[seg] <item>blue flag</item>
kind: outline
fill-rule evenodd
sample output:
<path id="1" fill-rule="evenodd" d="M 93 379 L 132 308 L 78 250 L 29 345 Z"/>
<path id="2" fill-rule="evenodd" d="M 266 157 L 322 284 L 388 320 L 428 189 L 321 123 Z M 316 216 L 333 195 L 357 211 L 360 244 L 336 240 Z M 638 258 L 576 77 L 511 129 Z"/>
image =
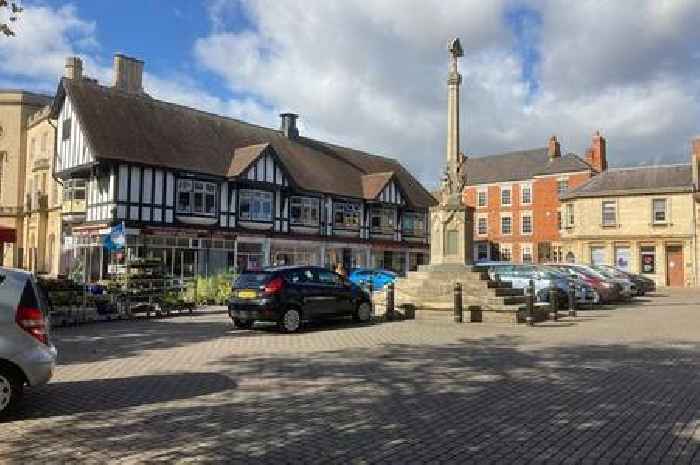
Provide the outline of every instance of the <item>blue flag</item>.
<path id="1" fill-rule="evenodd" d="M 112 227 L 109 234 L 105 235 L 104 238 L 103 244 L 106 249 L 110 251 L 115 251 L 120 250 L 124 248 L 126 244 L 126 229 L 123 221 L 122 223 L 119 224 Z"/>

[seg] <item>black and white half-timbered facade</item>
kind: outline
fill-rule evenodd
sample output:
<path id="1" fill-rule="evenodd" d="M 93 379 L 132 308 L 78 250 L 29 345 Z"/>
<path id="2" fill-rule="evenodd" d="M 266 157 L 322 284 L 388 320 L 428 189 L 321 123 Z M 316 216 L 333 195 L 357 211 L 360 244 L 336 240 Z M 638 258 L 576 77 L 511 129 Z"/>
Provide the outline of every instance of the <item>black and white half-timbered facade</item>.
<path id="1" fill-rule="evenodd" d="M 80 211 L 64 211 L 66 248 L 89 255 L 90 277 L 97 280 L 121 259 L 124 254 L 109 254 L 100 246 L 102 237 L 114 225 L 124 221 L 127 228 L 127 256 L 162 256 L 174 274 L 188 275 L 234 272 L 276 264 L 312 264 L 333 267 L 340 263 L 347 269 L 357 267 L 383 267 L 402 273 L 428 262 L 427 208 L 435 203 L 431 195 L 397 161 L 302 137 L 296 126 L 296 114 L 282 114 L 281 130 L 270 129 L 154 99 L 140 91 L 98 85 L 95 81 L 75 76 L 61 80 L 52 110 L 57 122 L 56 176 L 63 181 L 66 199 L 82 188 L 86 201 L 76 204 Z"/>

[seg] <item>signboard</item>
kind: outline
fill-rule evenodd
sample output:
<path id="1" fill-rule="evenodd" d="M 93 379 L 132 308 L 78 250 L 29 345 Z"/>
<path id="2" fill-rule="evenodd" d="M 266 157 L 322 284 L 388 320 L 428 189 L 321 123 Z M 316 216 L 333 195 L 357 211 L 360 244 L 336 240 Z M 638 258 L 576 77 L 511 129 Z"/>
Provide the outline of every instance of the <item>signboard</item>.
<path id="1" fill-rule="evenodd" d="M 115 251 L 120 250 L 124 248 L 126 244 L 126 229 L 123 221 L 122 223 L 119 224 L 112 227 L 110 233 L 104 236 L 103 240 L 103 244 L 106 249 L 110 251 Z"/>
<path id="2" fill-rule="evenodd" d="M 651 274 L 655 274 L 655 252 L 652 247 L 651 250 L 642 250 L 641 257 L 641 269 L 642 273 Z"/>

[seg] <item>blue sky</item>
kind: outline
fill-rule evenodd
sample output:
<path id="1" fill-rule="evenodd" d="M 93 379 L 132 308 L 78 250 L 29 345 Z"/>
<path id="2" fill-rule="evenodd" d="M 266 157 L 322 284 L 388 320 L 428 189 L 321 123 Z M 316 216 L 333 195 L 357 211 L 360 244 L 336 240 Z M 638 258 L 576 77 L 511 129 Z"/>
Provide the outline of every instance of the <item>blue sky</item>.
<path id="1" fill-rule="evenodd" d="M 471 156 L 544 146 L 550 135 L 557 134 L 563 150 L 583 154 L 597 129 L 608 139 L 609 161 L 614 166 L 687 161 L 690 138 L 700 132 L 700 1 L 659 2 L 652 0 L 621 0 L 607 3 L 604 12 L 598 0 L 381 0 L 307 1 L 277 0 L 148 0 L 94 1 L 24 0 L 25 10 L 15 38 L 0 41 L 0 87 L 14 87 L 53 92 L 66 56 L 79 54 L 85 62 L 85 72 L 107 85 L 111 82 L 111 59 L 119 51 L 145 60 L 145 91 L 159 98 L 269 126 L 277 126 L 279 111 L 299 112 L 302 134 L 398 158 L 428 185 L 436 184 L 444 155 L 447 57 L 446 43 L 455 36 L 461 37 L 466 53 L 460 64 L 463 76 L 462 103 L 462 151 Z"/>

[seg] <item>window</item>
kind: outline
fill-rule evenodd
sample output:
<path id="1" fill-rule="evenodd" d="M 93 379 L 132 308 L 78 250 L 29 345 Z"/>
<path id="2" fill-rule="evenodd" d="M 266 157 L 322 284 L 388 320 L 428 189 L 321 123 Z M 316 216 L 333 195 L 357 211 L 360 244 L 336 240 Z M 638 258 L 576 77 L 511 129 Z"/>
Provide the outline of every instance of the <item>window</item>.
<path id="1" fill-rule="evenodd" d="M 602 201 L 602 226 L 612 226 L 616 225 L 616 201 Z"/>
<path id="2" fill-rule="evenodd" d="M 486 207 L 487 205 L 487 191 L 483 190 L 477 192 L 477 206 L 480 207 Z"/>
<path id="3" fill-rule="evenodd" d="M 47 137 L 48 135 L 45 131 L 43 134 L 42 132 L 41 139 L 40 149 L 42 153 L 42 154 L 46 154 L 47 150 Z"/>
<path id="4" fill-rule="evenodd" d="M 501 205 L 506 206 L 510 206 L 511 204 L 511 189 L 510 187 L 506 188 L 504 187 L 502 188 L 501 189 Z"/>
<path id="5" fill-rule="evenodd" d="M 573 227 L 575 223 L 574 222 L 574 211 L 573 204 L 568 204 L 566 205 L 567 219 L 567 226 L 569 227 Z"/>
<path id="6" fill-rule="evenodd" d="M 488 260 L 489 256 L 488 255 L 488 243 L 480 242 L 482 243 L 477 243 L 477 261 L 484 261 Z"/>
<path id="7" fill-rule="evenodd" d="M 655 274 L 655 246 L 643 246 L 640 248 L 641 258 L 641 272 L 645 274 Z"/>
<path id="8" fill-rule="evenodd" d="M 318 270 L 316 273 L 316 282 L 320 284 L 327 285 L 337 285 L 341 283 L 340 277 L 334 273 L 329 271 L 323 270 Z"/>
<path id="9" fill-rule="evenodd" d="M 528 244 L 522 244 L 521 249 L 521 258 L 523 263 L 532 263 L 533 259 L 532 252 L 532 245 Z"/>
<path id="10" fill-rule="evenodd" d="M 72 124 L 71 118 L 67 118 L 63 121 L 62 132 L 62 140 L 69 140 L 71 136 L 71 122 Z"/>
<path id="11" fill-rule="evenodd" d="M 667 204 L 666 199 L 653 199 L 653 223 L 657 224 L 662 223 L 666 223 L 667 219 L 667 214 L 666 212 L 667 208 Z"/>
<path id="12" fill-rule="evenodd" d="M 85 200 L 86 196 L 86 181 L 83 179 L 71 179 L 64 182 L 63 197 L 64 201 Z M 31 179 L 29 188 L 31 189 Z"/>
<path id="13" fill-rule="evenodd" d="M 562 228 L 562 215 L 561 211 L 557 211 L 557 218 L 558 230 L 561 230 Z"/>
<path id="14" fill-rule="evenodd" d="M 390 232 L 393 232 L 394 224 L 394 210 L 386 208 L 372 208 L 371 213 L 371 224 L 372 230 L 378 230 Z"/>
<path id="15" fill-rule="evenodd" d="M 317 226 L 319 223 L 319 199 L 315 198 L 297 197 L 292 197 L 290 203 L 290 219 L 292 224 L 299 225 Z"/>
<path id="16" fill-rule="evenodd" d="M 532 216 L 529 214 L 527 214 L 522 216 L 521 226 L 522 234 L 531 234 L 532 232 Z"/>
<path id="17" fill-rule="evenodd" d="M 409 235 L 416 236 L 421 236 L 425 235 L 425 216 L 423 213 L 413 212 L 404 212 L 402 219 L 402 229 L 404 233 Z"/>
<path id="18" fill-rule="evenodd" d="M 30 142 L 30 159 L 35 158 L 36 156 L 36 139 L 34 138 L 32 138 Z"/>
<path id="19" fill-rule="evenodd" d="M 241 220 L 262 221 L 272 221 L 272 203 L 273 197 L 272 192 L 253 190 L 241 190 L 239 197 L 239 212 Z"/>
<path id="20" fill-rule="evenodd" d="M 563 195 L 568 189 L 568 180 L 566 179 L 559 179 L 557 185 L 557 191 L 559 196 Z"/>
<path id="21" fill-rule="evenodd" d="M 191 213 L 214 216 L 216 213 L 216 184 L 207 182 L 180 179 L 178 182 L 177 209 L 178 213 Z"/>
<path id="22" fill-rule="evenodd" d="M 530 185 L 525 185 L 521 186 L 521 203 L 524 204 L 531 204 L 532 202 L 532 189 Z"/>
<path id="23" fill-rule="evenodd" d="M 511 261 L 512 259 L 512 246 L 509 244 L 500 244 L 499 247 L 499 252 L 500 260 L 503 261 Z"/>
<path id="24" fill-rule="evenodd" d="M 505 235 L 513 234 L 512 233 L 512 218 L 509 216 L 505 216 L 501 218 L 501 233 Z"/>
<path id="25" fill-rule="evenodd" d="M 480 217 L 479 216 L 477 225 L 478 227 L 477 231 L 479 235 L 486 235 L 488 232 L 488 219 L 485 217 Z"/>
<path id="26" fill-rule="evenodd" d="M 337 227 L 352 228 L 354 229 L 359 228 L 360 222 L 360 213 L 361 207 L 359 203 L 339 202 L 334 204 L 334 225 Z"/>

